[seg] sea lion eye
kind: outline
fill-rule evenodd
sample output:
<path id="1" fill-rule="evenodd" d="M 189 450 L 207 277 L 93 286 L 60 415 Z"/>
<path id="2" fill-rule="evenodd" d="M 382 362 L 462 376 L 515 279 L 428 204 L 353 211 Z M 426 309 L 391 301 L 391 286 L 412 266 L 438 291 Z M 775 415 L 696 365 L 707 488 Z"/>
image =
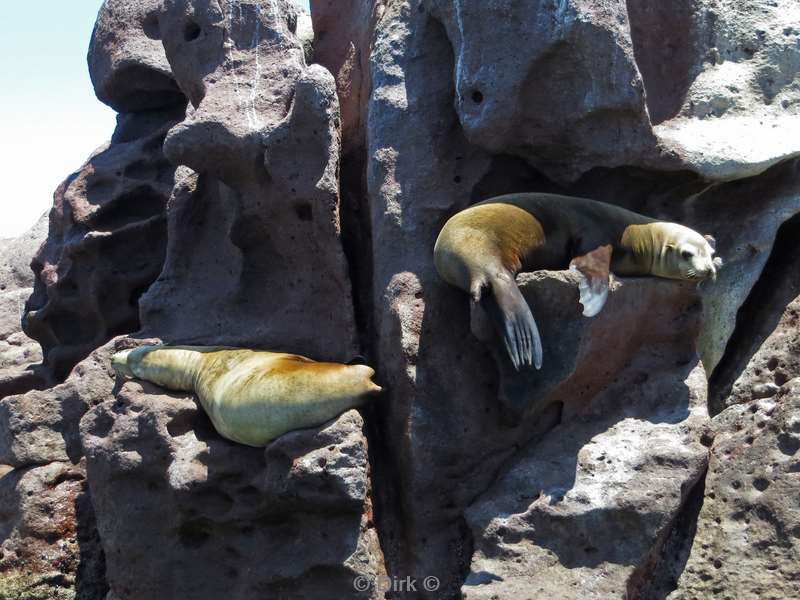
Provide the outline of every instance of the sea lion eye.
<path id="1" fill-rule="evenodd" d="M 685 250 L 681 251 L 681 256 L 683 259 L 688 261 L 692 258 L 693 254 L 691 250 Z"/>

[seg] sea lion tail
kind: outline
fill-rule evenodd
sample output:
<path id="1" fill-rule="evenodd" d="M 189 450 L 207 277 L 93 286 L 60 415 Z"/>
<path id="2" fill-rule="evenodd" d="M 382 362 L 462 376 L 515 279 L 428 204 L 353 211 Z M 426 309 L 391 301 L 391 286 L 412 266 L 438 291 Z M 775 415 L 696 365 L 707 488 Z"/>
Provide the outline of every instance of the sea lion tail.
<path id="1" fill-rule="evenodd" d="M 536 322 L 529 307 L 512 277 L 505 281 L 505 277 L 492 280 L 492 294 L 484 294 L 481 301 L 487 313 L 490 317 L 504 343 L 506 349 L 516 370 L 532 365 L 537 369 L 541 369 L 543 356 L 541 339 Z"/>
<path id="2" fill-rule="evenodd" d="M 112 356 L 111 363 L 114 370 L 120 375 L 129 379 L 133 379 L 135 376 L 128 363 L 128 357 L 133 349 L 128 349 L 116 353 Z"/>

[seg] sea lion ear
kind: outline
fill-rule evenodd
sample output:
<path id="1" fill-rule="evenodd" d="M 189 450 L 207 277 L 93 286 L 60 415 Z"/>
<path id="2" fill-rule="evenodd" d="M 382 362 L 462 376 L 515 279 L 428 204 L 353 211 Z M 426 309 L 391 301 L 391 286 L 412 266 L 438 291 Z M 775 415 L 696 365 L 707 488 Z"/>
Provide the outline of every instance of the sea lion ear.
<path id="1" fill-rule="evenodd" d="M 610 264 L 613 248 L 610 244 L 599 247 L 585 255 L 574 258 L 570 263 L 570 270 L 578 272 L 582 277 L 579 283 L 580 301 L 584 308 L 583 315 L 589 317 L 597 315 L 602 309 L 607 299 L 609 288 Z"/>
<path id="2" fill-rule="evenodd" d="M 703 237 L 714 251 L 716 251 L 716 241 L 714 237 L 710 235 L 704 235 Z"/>

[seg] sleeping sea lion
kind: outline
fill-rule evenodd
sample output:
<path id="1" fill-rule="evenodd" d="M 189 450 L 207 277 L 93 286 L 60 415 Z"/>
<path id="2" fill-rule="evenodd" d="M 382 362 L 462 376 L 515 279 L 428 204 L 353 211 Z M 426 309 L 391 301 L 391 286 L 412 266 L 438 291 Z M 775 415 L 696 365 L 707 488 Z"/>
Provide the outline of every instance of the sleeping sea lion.
<path id="1" fill-rule="evenodd" d="M 227 439 L 251 446 L 262 447 L 281 435 L 293 430 L 320 425 L 348 410 L 362 405 L 382 389 L 371 381 L 374 371 L 369 366 L 317 362 L 298 355 L 222 347 L 162 346 L 143 346 L 114 354 L 112 364 L 117 373 L 125 377 L 142 379 L 171 390 L 195 392 L 218 433 Z"/>
<path id="2" fill-rule="evenodd" d="M 538 193 L 502 195 L 474 205 L 452 216 L 440 232 L 433 252 L 436 270 L 445 281 L 469 293 L 473 301 L 482 305 L 495 325 L 515 368 L 533 364 L 538 370 L 542 363 L 541 339 L 533 316 L 516 284 L 515 277 L 520 270 L 559 270 L 569 267 L 581 273 L 580 298 L 586 317 L 600 313 L 608 294 L 609 271 L 624 276 L 649 275 L 666 278 L 701 281 L 715 276 L 723 261 L 714 257 L 715 243 L 711 236 L 703 236 L 689 228 L 675 223 L 659 221 L 607 203 L 580 198 Z"/>

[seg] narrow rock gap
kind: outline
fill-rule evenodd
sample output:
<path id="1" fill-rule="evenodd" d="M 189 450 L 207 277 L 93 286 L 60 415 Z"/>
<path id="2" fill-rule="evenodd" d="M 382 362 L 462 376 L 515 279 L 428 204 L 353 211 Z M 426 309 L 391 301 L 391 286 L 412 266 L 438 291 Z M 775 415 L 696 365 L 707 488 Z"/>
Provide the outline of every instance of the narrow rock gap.
<path id="1" fill-rule="evenodd" d="M 697 21 L 695 0 L 674 0 L 668 3 L 657 0 L 626 0 L 630 34 L 635 59 L 645 90 L 645 100 L 652 124 L 657 125 L 678 115 L 690 87 L 700 70 L 700 65 L 694 63 L 693 54 L 684 50 L 697 44 L 703 35 L 703 23 Z"/>
<path id="2" fill-rule="evenodd" d="M 657 554 L 631 577 L 628 597 L 633 600 L 665 600 L 669 594 L 677 589 L 679 580 L 688 561 L 697 529 L 698 521 L 704 498 L 706 473 L 705 471 L 689 493 L 680 511 L 669 527 Z"/>
<path id="3" fill-rule="evenodd" d="M 369 358 L 374 357 L 374 350 L 371 346 L 374 338 L 372 287 L 373 257 L 369 205 L 366 184 L 366 148 L 360 147 L 341 157 L 340 170 L 340 188 L 341 200 L 340 207 L 341 239 L 348 266 L 357 329 L 361 351 Z"/>
<path id="4" fill-rule="evenodd" d="M 384 408 L 374 403 L 361 411 L 365 421 L 365 431 L 367 439 L 371 489 L 373 504 L 373 520 L 384 560 L 384 566 L 389 577 L 405 577 L 409 572 L 408 567 L 410 563 L 409 546 L 405 539 L 403 518 L 405 514 L 402 504 L 402 495 L 398 492 L 402 486 L 400 469 L 388 445 L 388 438 L 382 433 L 387 421 Z"/>
<path id="5" fill-rule="evenodd" d="M 709 381 L 709 411 L 713 417 L 725 409 L 725 400 L 730 394 L 734 384 L 768 336 L 773 332 L 787 305 L 800 294 L 800 286 L 778 286 L 778 282 L 788 277 L 797 270 L 797 265 L 800 260 L 800 212 L 782 224 L 777 233 L 772 251 L 759 278 L 737 314 L 736 327 L 728 343 L 724 354 Z"/>

